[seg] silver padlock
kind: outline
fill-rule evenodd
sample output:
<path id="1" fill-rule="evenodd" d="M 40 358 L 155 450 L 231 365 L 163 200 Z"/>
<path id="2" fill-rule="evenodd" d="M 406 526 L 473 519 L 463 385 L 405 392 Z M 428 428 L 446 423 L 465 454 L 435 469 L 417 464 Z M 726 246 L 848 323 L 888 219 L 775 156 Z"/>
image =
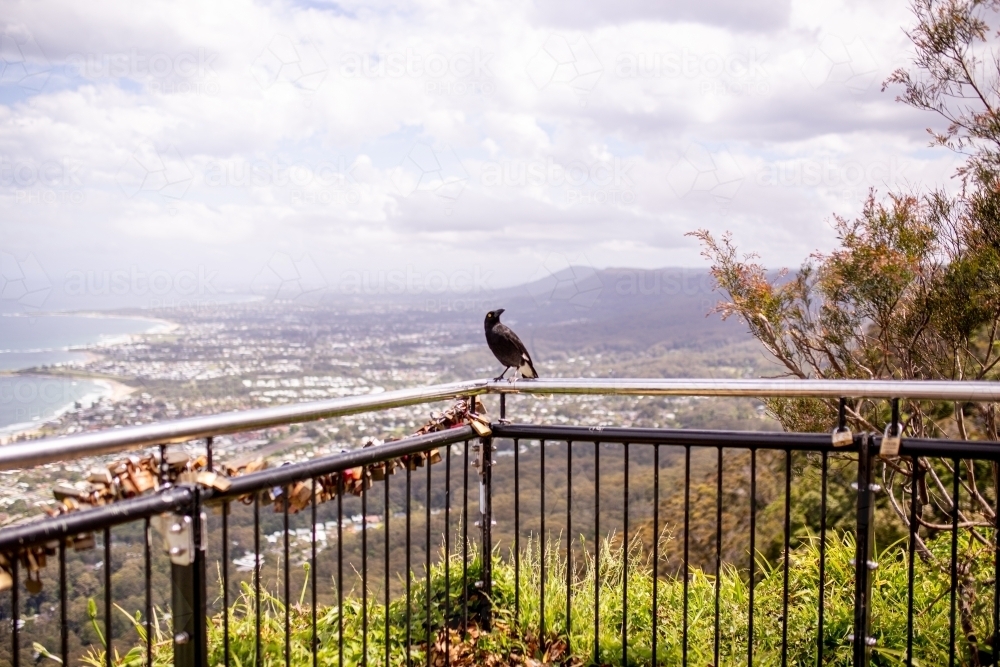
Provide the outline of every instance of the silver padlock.
<path id="1" fill-rule="evenodd" d="M 845 428 L 843 429 L 835 428 L 832 432 L 832 444 L 834 448 L 850 446 L 853 442 L 853 434 L 850 429 Z"/>
<path id="2" fill-rule="evenodd" d="M 898 457 L 901 441 L 901 432 L 894 435 L 890 434 L 894 426 L 900 426 L 897 424 L 889 424 L 886 428 L 881 442 L 879 454 L 882 458 L 891 458 Z"/>

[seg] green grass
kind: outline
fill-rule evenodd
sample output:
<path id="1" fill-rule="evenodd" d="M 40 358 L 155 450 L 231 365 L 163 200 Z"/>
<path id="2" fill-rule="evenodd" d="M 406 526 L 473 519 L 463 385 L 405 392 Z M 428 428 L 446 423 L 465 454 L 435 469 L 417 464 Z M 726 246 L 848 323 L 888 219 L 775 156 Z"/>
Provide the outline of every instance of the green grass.
<path id="1" fill-rule="evenodd" d="M 452 654 L 455 664 L 507 664 L 518 656 L 541 658 L 545 651 L 567 664 L 591 664 L 594 654 L 594 560 L 577 545 L 568 644 L 566 640 L 566 562 L 556 541 L 546 547 L 545 638 L 539 641 L 540 565 L 538 543 L 528 544 L 520 559 L 521 581 L 515 582 L 513 560 L 494 554 L 494 633 L 478 633 Z M 623 665 L 621 635 L 623 581 L 628 583 L 628 664 L 652 663 L 652 562 L 637 540 L 629 546 L 627 563 L 620 541 L 608 540 L 603 544 L 600 560 L 600 618 L 597 651 L 600 664 Z M 902 665 L 905 658 L 907 594 L 906 544 L 893 544 L 879 553 L 879 567 L 873 572 L 872 629 L 878 643 L 873 652 L 873 665 Z M 817 652 L 819 541 L 808 540 L 792 550 L 789 566 L 787 665 L 815 665 Z M 854 598 L 853 537 L 846 535 L 828 539 L 825 588 L 824 665 L 850 665 Z M 948 570 L 919 560 L 916 564 L 914 664 L 931 666 L 948 663 L 950 591 Z M 779 665 L 782 645 L 783 563 L 769 565 L 759 557 L 754 598 L 754 665 Z M 746 572 L 727 566 L 719 579 L 720 665 L 746 665 L 750 590 Z M 710 574 L 693 569 L 688 582 L 688 663 L 698 667 L 714 664 L 716 580 Z M 962 537 L 959 552 L 971 620 L 979 637 L 992 635 L 992 551 Z M 682 665 L 684 580 L 660 577 L 658 584 L 657 627 L 659 665 Z M 432 567 L 430 624 L 440 651 L 444 641 L 445 601 L 449 601 L 450 642 L 459 644 L 463 594 L 460 555 L 452 554 L 450 586 L 446 587 L 443 562 Z M 237 667 L 253 666 L 256 638 L 253 589 L 246 585 L 229 612 L 231 664 Z M 260 636 L 264 665 L 278 667 L 284 664 L 284 605 L 274 594 L 263 592 Z M 346 594 L 342 611 L 345 665 L 360 664 L 365 638 L 360 595 Z M 292 665 L 311 665 L 311 612 L 303 594 L 290 608 Z M 323 665 L 337 664 L 341 613 L 334 605 L 317 609 L 319 639 L 318 662 Z M 426 664 L 426 581 L 415 575 L 412 594 L 412 659 L 417 664 Z M 368 665 L 384 665 L 386 608 L 368 595 Z M 388 610 L 391 665 L 406 665 L 406 605 L 403 597 L 392 601 Z M 471 583 L 477 580 L 481 567 L 479 553 L 473 553 L 469 568 L 470 619 L 479 620 L 486 600 Z M 222 665 L 222 616 L 211 617 L 209 628 L 210 664 Z M 155 665 L 168 665 L 173 658 L 168 633 L 156 624 Z M 943 534 L 928 543 L 939 563 L 949 563 L 950 535 Z M 116 657 L 115 664 L 139 667 L 144 661 L 141 648 Z M 958 664 L 970 664 L 968 644 L 958 629 Z M 95 666 L 105 663 L 102 647 L 93 649 L 84 661 Z M 134 624 L 142 646 L 146 642 L 138 615 Z M 520 614 L 515 617 L 515 590 L 520 590 Z"/>

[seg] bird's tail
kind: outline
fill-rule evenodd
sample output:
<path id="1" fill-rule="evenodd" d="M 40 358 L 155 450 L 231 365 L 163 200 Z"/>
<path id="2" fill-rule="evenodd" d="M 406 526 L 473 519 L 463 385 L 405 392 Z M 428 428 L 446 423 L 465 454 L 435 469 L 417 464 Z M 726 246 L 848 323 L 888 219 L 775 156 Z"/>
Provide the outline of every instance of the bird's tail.
<path id="1" fill-rule="evenodd" d="M 523 378 L 534 379 L 539 377 L 539 376 L 532 363 L 530 359 L 527 359 L 518 369 L 518 370 Z"/>

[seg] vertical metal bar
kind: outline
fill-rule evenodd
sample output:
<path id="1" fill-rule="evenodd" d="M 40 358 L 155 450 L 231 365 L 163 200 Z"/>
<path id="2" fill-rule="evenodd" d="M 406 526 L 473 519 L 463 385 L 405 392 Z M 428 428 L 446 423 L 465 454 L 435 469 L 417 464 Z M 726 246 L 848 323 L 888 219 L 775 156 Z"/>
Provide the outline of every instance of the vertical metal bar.
<path id="1" fill-rule="evenodd" d="M 594 448 L 595 465 L 594 482 L 594 539 L 595 543 L 594 558 L 594 653 L 593 661 L 596 664 L 600 664 L 599 633 L 600 601 L 600 551 L 601 547 L 600 526 L 600 443 L 595 441 Z"/>
<path id="2" fill-rule="evenodd" d="M 519 440 L 515 439 L 513 443 L 514 449 L 514 557 L 515 601 L 514 624 L 515 628 L 519 628 L 520 612 L 520 506 L 519 479 Z"/>
<path id="3" fill-rule="evenodd" d="M 432 594 L 431 559 L 431 506 L 432 498 L 431 494 L 432 474 L 431 454 L 427 451 L 426 470 L 425 533 L 425 550 L 426 560 L 425 564 L 426 588 L 426 634 L 427 646 L 426 657 L 427 667 L 431 667 L 433 646 L 432 635 L 431 610 Z"/>
<path id="4" fill-rule="evenodd" d="M 59 544 L 59 550 L 58 554 L 59 560 L 60 602 L 60 655 L 63 665 L 69 665 L 67 607 L 67 592 L 66 549 L 66 538 L 61 538 Z M 149 646 L 149 633 L 150 625 L 147 613 L 146 623 L 147 641 L 147 663 L 151 665 Z M 148 532 L 149 518 L 145 520 L 147 532 L 147 556 L 148 554 Z M 149 571 L 147 568 L 146 572 L 147 580 L 147 593 L 149 590 L 148 583 Z M 149 600 L 147 596 L 147 609 L 149 606 Z"/>
<path id="5" fill-rule="evenodd" d="M 999 463 L 993 462 L 993 478 L 994 482 L 993 495 L 993 582 L 1000 582 L 1000 486 L 996 485 L 999 480 L 997 475 Z M 994 665 L 1000 665 L 998 658 L 1000 651 L 1000 585 L 993 584 L 993 641 L 989 643 Z"/>
<path id="6" fill-rule="evenodd" d="M 717 486 L 716 490 L 717 498 L 716 509 L 715 572 L 714 629 L 714 665 L 720 665 L 720 645 L 721 641 L 720 620 L 721 559 L 722 523 L 723 491 L 723 449 L 720 445 L 717 451 Z"/>
<path id="7" fill-rule="evenodd" d="M 952 517 L 952 526 L 950 564 L 950 602 L 949 625 L 950 642 L 949 653 L 949 667 L 954 667 L 956 658 L 956 620 L 957 598 L 957 582 L 958 578 L 957 569 L 958 531 L 960 504 L 960 460 L 956 458 L 953 460 Z"/>
<path id="8" fill-rule="evenodd" d="M 463 624 L 462 639 L 466 639 L 468 635 L 468 564 L 469 556 L 468 523 L 469 517 L 468 506 L 469 474 L 470 462 L 469 458 L 470 444 L 468 440 L 464 442 L 463 502 L 462 517 L 462 544 L 463 562 L 462 585 L 462 612 Z"/>
<path id="9" fill-rule="evenodd" d="M 995 584 L 993 588 L 993 632 L 991 646 L 991 658 L 995 666 L 999 664 L 998 655 L 1000 651 L 1000 585 Z M 1000 582 L 1000 488 L 995 488 L 994 511 L 994 582 Z M 1000 463 L 993 462 L 994 479 L 997 480 L 998 467 Z"/>
<path id="10" fill-rule="evenodd" d="M 856 540 L 857 544 L 855 560 L 855 598 L 853 644 L 853 667 L 869 667 L 871 647 L 869 640 L 871 583 L 870 573 L 871 552 L 874 539 L 873 534 L 873 516 L 874 508 L 872 484 L 873 480 L 873 464 L 874 440 L 871 436 L 863 438 L 859 453 L 857 487 L 858 487 Z"/>
<path id="11" fill-rule="evenodd" d="M 254 493 L 254 500 L 253 522 L 254 530 L 254 553 L 255 557 L 253 578 L 254 584 L 255 626 L 256 633 L 255 638 L 255 654 L 254 667 L 260 667 L 262 658 L 261 643 L 261 590 L 260 581 L 261 569 L 260 542 L 259 538 L 260 528 L 260 510 L 259 493 Z"/>
<path id="12" fill-rule="evenodd" d="M 652 636 L 651 652 L 653 665 L 658 665 L 658 585 L 659 563 L 659 484 L 660 462 L 660 444 L 655 444 L 654 449 L 653 510 L 653 529 L 652 610 L 651 614 Z"/>
<path id="13" fill-rule="evenodd" d="M 567 642 L 569 642 L 572 627 L 571 616 L 572 583 L 574 574 L 573 567 L 572 508 L 572 442 L 567 440 L 567 459 L 566 464 L 567 470 L 566 525 L 566 608 L 565 629 Z"/>
<path id="14" fill-rule="evenodd" d="M 786 667 L 788 663 L 788 561 L 791 555 L 790 551 L 792 526 L 791 520 L 792 472 L 792 451 L 788 449 L 785 453 L 785 547 L 783 554 L 784 561 L 781 597 L 781 667 Z"/>
<path id="15" fill-rule="evenodd" d="M 289 533 L 289 499 L 290 487 L 285 485 L 282 489 L 283 523 L 283 574 L 284 632 L 285 666 L 290 667 L 291 656 L 290 637 L 290 575 L 289 560 L 290 556 Z"/>
<path id="16" fill-rule="evenodd" d="M 313 667 L 317 667 L 318 661 L 317 651 L 318 647 L 317 618 L 317 590 L 316 586 L 317 578 L 317 503 L 317 483 L 316 478 L 311 478 L 311 538 L 310 571 L 311 615 L 311 639 L 310 643 Z"/>
<path id="17" fill-rule="evenodd" d="M 689 557 L 690 541 L 690 488 L 691 452 L 690 446 L 685 446 L 684 511 L 684 534 L 683 557 L 683 601 L 682 650 L 682 664 L 687 666 L 688 660 L 689 628 L 689 583 L 690 561 Z"/>
<path id="18" fill-rule="evenodd" d="M 492 602 L 493 598 L 492 579 L 492 564 L 493 544 L 492 527 L 493 523 L 492 514 L 492 471 L 493 443 L 492 438 L 483 438 L 481 451 L 483 458 L 481 498 L 482 510 L 483 536 L 482 540 L 483 548 L 482 565 L 484 598 L 483 602 L 482 623 L 484 630 L 489 631 L 492 627 Z"/>
<path id="19" fill-rule="evenodd" d="M 15 551 L 10 555 L 11 569 L 13 584 L 11 590 L 12 618 L 12 667 L 18 667 L 20 663 L 19 628 L 20 619 L 19 618 L 19 553 Z"/>
<path id="20" fill-rule="evenodd" d="M 367 469 L 362 469 L 361 487 L 362 521 L 362 588 L 362 665 L 366 667 L 368 658 L 368 590 L 367 571 L 368 567 L 367 526 L 368 522 L 367 493 L 368 473 Z"/>
<path id="21" fill-rule="evenodd" d="M 344 586 L 343 571 L 343 508 L 344 480 L 343 473 L 338 473 L 337 478 L 337 576 L 336 582 L 338 609 L 338 667 L 343 667 L 344 661 L 344 630 L 343 607 L 343 590 Z"/>
<path id="22" fill-rule="evenodd" d="M 222 558 L 221 569 L 222 579 L 223 647 L 223 657 L 224 667 L 229 667 L 230 663 L 229 613 L 229 587 L 228 576 L 229 554 L 228 520 L 230 505 L 228 501 L 222 504 L 221 526 L 222 546 L 221 550 Z M 151 617 L 151 602 L 147 615 Z M 151 661 L 149 667 L 153 667 Z"/>
<path id="23" fill-rule="evenodd" d="M 113 610 L 112 593 L 112 564 L 111 527 L 105 527 L 103 532 L 104 546 L 104 604 L 105 644 L 106 648 L 105 655 L 105 667 L 113 667 L 113 648 L 112 644 L 113 638 L 112 615 Z"/>
<path id="24" fill-rule="evenodd" d="M 445 517 L 444 521 L 445 525 L 444 535 L 445 543 L 445 556 L 444 571 L 445 581 L 444 620 L 445 648 L 445 667 L 450 667 L 450 625 L 451 611 L 450 602 L 451 598 L 450 575 L 451 549 L 450 509 L 452 500 L 451 493 L 451 469 L 452 445 L 448 445 L 446 449 L 445 466 L 445 506 L 444 511 Z M 389 667 L 388 653 L 385 667 Z"/>
<path id="25" fill-rule="evenodd" d="M 756 554 L 755 543 L 756 521 L 756 449 L 751 449 L 750 514 L 750 544 L 749 583 L 749 605 L 748 628 L 748 647 L 747 658 L 749 667 L 753 666 L 754 617 L 755 569 L 755 558 Z"/>
<path id="26" fill-rule="evenodd" d="M 390 473 L 389 462 L 385 462 L 384 491 L 384 605 L 385 612 L 384 621 L 384 635 L 385 667 L 390 667 L 390 622 L 389 618 L 390 604 L 390 555 L 391 551 L 390 528 Z"/>
<path id="27" fill-rule="evenodd" d="M 826 539 L 827 492 L 828 474 L 828 452 L 823 450 L 821 465 L 821 484 L 820 539 L 818 609 L 817 662 L 818 667 L 822 667 L 824 650 L 824 628 L 825 594 Z"/>
<path id="28" fill-rule="evenodd" d="M 628 665 L 628 587 L 629 579 L 628 575 L 629 551 L 629 458 L 630 448 L 628 443 L 623 443 L 624 453 L 623 470 L 624 474 L 623 493 L 623 536 L 622 551 L 623 557 L 622 580 L 622 594 L 623 610 L 621 631 L 622 647 L 622 661 L 624 665 Z"/>
<path id="29" fill-rule="evenodd" d="M 545 521 L 545 440 L 540 440 L 540 486 L 539 490 L 540 502 L 540 522 L 539 543 L 540 577 L 539 620 L 539 639 L 541 646 L 545 646 L 545 632 L 546 628 L 545 617 L 545 591 L 547 546 L 546 542 Z"/>
<path id="30" fill-rule="evenodd" d="M 206 464 L 208 472 L 214 471 L 213 448 L 213 437 L 209 435 L 206 439 Z"/>
<path id="31" fill-rule="evenodd" d="M 190 543 L 193 547 L 193 553 L 186 548 L 171 552 L 171 606 L 174 637 L 174 664 L 178 667 L 197 667 L 207 662 L 207 614 L 205 544 L 203 537 L 204 524 L 203 520 L 200 491 L 199 487 L 193 487 L 193 503 L 180 520 L 170 528 L 172 532 L 190 531 Z M 106 532 L 106 537 L 110 545 L 110 535 Z"/>
<path id="32" fill-rule="evenodd" d="M 506 394 L 501 392 L 500 397 L 500 420 L 502 421 L 506 419 Z"/>
<path id="33" fill-rule="evenodd" d="M 914 630 L 913 625 L 914 611 L 915 551 L 917 532 L 917 522 L 919 463 L 918 457 L 914 456 L 911 460 L 912 471 L 911 486 L 911 501 L 909 525 L 907 576 L 908 580 L 907 593 L 907 640 L 906 665 L 912 665 L 913 659 L 913 642 Z"/>
<path id="34" fill-rule="evenodd" d="M 406 472 L 406 492 L 405 509 L 406 513 L 405 526 L 405 562 L 406 580 L 405 584 L 406 606 L 406 663 L 408 666 L 411 662 L 412 630 L 412 598 L 411 589 L 412 583 L 411 560 L 412 541 L 411 524 L 412 471 L 410 467 L 410 457 L 408 457 Z"/>

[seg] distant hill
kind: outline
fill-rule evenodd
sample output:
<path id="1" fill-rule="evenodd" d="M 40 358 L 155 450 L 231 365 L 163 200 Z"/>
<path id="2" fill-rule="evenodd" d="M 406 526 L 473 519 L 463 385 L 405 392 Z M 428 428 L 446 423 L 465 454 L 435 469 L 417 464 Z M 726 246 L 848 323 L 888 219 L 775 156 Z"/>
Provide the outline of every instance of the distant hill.
<path id="1" fill-rule="evenodd" d="M 448 326 L 460 337 L 479 342 L 481 338 L 483 317 L 489 309 L 506 308 L 503 321 L 512 326 L 532 349 L 574 351 L 639 351 L 658 346 L 665 350 L 676 349 L 712 350 L 751 339 L 743 324 L 734 319 L 725 322 L 716 314 L 710 314 L 720 297 L 707 270 L 667 268 L 653 270 L 620 268 L 601 269 L 573 266 L 549 274 L 544 277 L 522 285 L 472 294 L 375 295 L 341 298 L 336 301 L 356 314 L 387 308 L 409 319 L 428 321 Z"/>
<path id="2" fill-rule="evenodd" d="M 669 348 L 690 348 L 703 350 L 750 339 L 745 326 L 734 319 L 725 322 L 716 314 L 709 314 L 721 296 L 714 290 L 714 280 L 706 270 L 667 268 L 654 270 L 615 268 L 598 270 L 588 267 L 570 267 L 533 282 L 496 293 L 497 307 L 507 308 L 504 318 L 537 345 L 576 349 L 637 350 L 659 345 Z"/>

